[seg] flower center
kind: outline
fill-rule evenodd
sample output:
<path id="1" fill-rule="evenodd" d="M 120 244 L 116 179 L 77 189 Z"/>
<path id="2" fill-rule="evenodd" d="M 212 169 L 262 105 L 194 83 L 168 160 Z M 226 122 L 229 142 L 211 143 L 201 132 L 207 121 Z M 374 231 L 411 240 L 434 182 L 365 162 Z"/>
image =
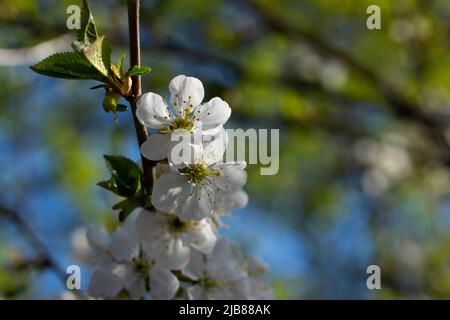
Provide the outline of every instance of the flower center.
<path id="1" fill-rule="evenodd" d="M 174 214 L 169 214 L 169 217 L 167 221 L 168 223 L 168 228 L 170 232 L 175 233 L 181 233 L 186 231 L 191 223 L 189 221 L 185 222 L 180 219 Z"/>
<path id="2" fill-rule="evenodd" d="M 170 126 L 163 128 L 159 129 L 159 133 L 170 133 L 178 129 L 183 129 L 187 131 L 192 132 L 195 122 L 195 118 L 191 117 L 191 107 L 190 109 L 189 107 L 185 109 L 183 114 L 177 114 L 171 121 Z"/>
<path id="3" fill-rule="evenodd" d="M 205 163 L 200 163 L 202 164 L 197 164 L 189 165 L 185 168 L 179 169 L 179 173 L 185 175 L 189 182 L 190 183 L 197 184 L 199 183 L 209 175 L 220 176 L 220 172 L 215 171 L 208 167 Z"/>
<path id="4" fill-rule="evenodd" d="M 211 278 L 207 278 L 200 280 L 198 284 L 206 289 L 210 289 L 216 287 L 221 286 L 226 284 L 226 281 L 222 280 L 215 279 Z"/>
<path id="5" fill-rule="evenodd" d="M 140 257 L 138 258 L 133 259 L 133 261 L 136 272 L 146 277 L 148 276 L 150 269 L 150 263 L 145 259 Z"/>

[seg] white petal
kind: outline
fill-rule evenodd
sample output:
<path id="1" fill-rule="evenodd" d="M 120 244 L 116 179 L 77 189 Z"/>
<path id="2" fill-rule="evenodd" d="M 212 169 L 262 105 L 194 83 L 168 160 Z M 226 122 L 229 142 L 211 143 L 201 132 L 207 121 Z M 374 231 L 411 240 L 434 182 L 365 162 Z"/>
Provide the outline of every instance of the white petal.
<path id="1" fill-rule="evenodd" d="M 168 145 L 170 140 L 170 134 L 161 134 L 157 133 L 149 136 L 147 140 L 141 145 L 141 152 L 144 157 L 151 160 L 156 161 L 161 160 L 167 158 L 168 149 Z"/>
<path id="2" fill-rule="evenodd" d="M 93 297 L 111 299 L 117 296 L 117 294 L 121 291 L 122 287 L 122 283 L 121 279 L 118 275 L 113 272 L 114 265 L 106 265 L 96 269 L 92 273 L 88 288 L 88 294 Z"/>
<path id="3" fill-rule="evenodd" d="M 211 130 L 203 131 L 203 161 L 208 165 L 217 163 L 223 161 L 223 157 L 228 143 L 228 136 L 225 129 L 221 126 Z"/>
<path id="4" fill-rule="evenodd" d="M 167 300 L 172 299 L 175 295 L 179 287 L 179 281 L 170 271 L 163 267 L 159 266 L 154 266 L 150 272 L 150 284 L 152 295 L 154 299 Z"/>
<path id="5" fill-rule="evenodd" d="M 137 106 L 136 115 L 140 122 L 144 125 L 151 128 L 158 129 L 168 126 L 170 117 L 169 111 L 167 106 L 162 97 L 154 93 L 150 92 L 151 93 L 146 93 L 140 96 L 137 102 Z"/>
<path id="6" fill-rule="evenodd" d="M 170 213 L 175 212 L 178 208 L 186 199 L 190 194 L 191 187 L 184 176 L 182 176 L 175 172 L 169 172 L 171 173 L 164 174 L 159 178 L 155 181 L 153 189 L 152 198 L 152 203 L 158 210 Z"/>
<path id="7" fill-rule="evenodd" d="M 245 266 L 245 257 L 239 247 L 231 242 L 225 237 L 220 237 L 218 240 L 214 249 L 208 257 L 207 270 L 213 275 L 215 279 L 230 281 L 236 280 L 246 276 L 246 271 L 243 267 Z"/>
<path id="8" fill-rule="evenodd" d="M 214 201 L 214 189 L 206 185 L 199 186 L 194 187 L 192 195 L 188 196 L 184 202 L 177 208 L 176 212 L 180 219 L 184 221 L 189 220 L 200 220 L 209 216 L 212 212 L 215 206 Z"/>
<path id="9" fill-rule="evenodd" d="M 108 247 L 109 241 L 109 237 L 106 232 L 102 229 L 98 229 L 93 227 L 88 227 L 86 232 L 86 236 L 89 244 L 91 247 L 97 251 L 102 252 L 106 251 Z"/>
<path id="10" fill-rule="evenodd" d="M 189 261 L 190 253 L 190 248 L 184 245 L 182 239 L 172 237 L 172 238 L 160 244 L 156 249 L 158 252 L 158 257 L 157 262 L 172 270 L 179 270 L 183 268 Z"/>
<path id="11" fill-rule="evenodd" d="M 199 121 L 202 121 L 202 125 L 204 129 L 215 127 L 224 124 L 229 118 L 231 114 L 231 110 L 229 106 L 225 101 L 218 97 L 215 97 L 200 107 L 200 111 L 198 115 Z"/>
<path id="12" fill-rule="evenodd" d="M 201 144 L 192 144 L 191 138 L 191 134 L 186 134 L 186 132 L 180 132 L 178 131 L 171 134 L 171 138 L 168 155 L 168 160 L 173 167 L 177 169 L 185 167 L 190 164 L 194 164 L 202 162 L 203 149 Z"/>
<path id="13" fill-rule="evenodd" d="M 205 220 L 198 221 L 195 225 L 191 226 L 187 232 L 184 236 L 185 241 L 188 245 L 197 250 L 203 253 L 207 254 L 211 252 L 216 244 L 217 238 L 216 234 L 211 224 L 207 219 L 203 219 Z"/>
<path id="14" fill-rule="evenodd" d="M 125 225 L 121 225 L 112 235 L 109 249 L 111 253 L 117 261 L 128 261 L 135 257 L 137 257 L 139 253 L 139 241 L 137 235 L 132 228 Z"/>
<path id="15" fill-rule="evenodd" d="M 205 290 L 199 285 L 192 285 L 194 286 L 190 286 L 186 291 L 187 291 L 187 298 L 190 300 L 205 300 L 206 298 Z"/>
<path id="16" fill-rule="evenodd" d="M 180 75 L 171 80 L 169 86 L 169 90 L 171 94 L 171 102 L 177 111 L 181 110 L 182 107 L 191 105 L 194 107 L 200 105 L 204 97 L 204 90 L 202 82 L 198 79 L 193 77 L 187 77 L 184 75 Z"/>
<path id="17" fill-rule="evenodd" d="M 207 275 L 206 267 L 207 267 L 206 263 L 207 261 L 206 256 L 198 251 L 194 250 L 190 250 L 190 256 L 189 263 L 182 269 L 182 273 L 193 280 L 199 280 L 205 278 Z"/>
<path id="18" fill-rule="evenodd" d="M 240 189 L 230 193 L 222 192 L 220 193 L 218 197 L 218 201 L 216 203 L 216 209 L 223 212 L 227 212 L 233 210 L 239 209 L 245 207 L 248 203 L 248 196 L 246 192 Z"/>
<path id="19" fill-rule="evenodd" d="M 143 297 L 145 295 L 146 291 L 146 282 L 144 277 L 140 274 L 136 273 L 131 273 L 125 280 L 124 287 L 126 288 L 131 299 L 139 299 Z"/>
<path id="20" fill-rule="evenodd" d="M 159 239 L 163 239 L 167 233 L 166 226 L 167 215 L 163 213 L 156 212 L 144 210 L 141 210 L 136 220 L 135 225 L 136 231 L 139 237 L 143 241 L 156 241 Z"/>
<path id="21" fill-rule="evenodd" d="M 229 192 L 242 188 L 245 184 L 247 179 L 247 174 L 244 169 L 246 165 L 240 164 L 233 164 L 227 163 L 222 165 L 218 165 L 213 168 L 220 171 L 221 175 L 215 179 L 216 187 Z"/>

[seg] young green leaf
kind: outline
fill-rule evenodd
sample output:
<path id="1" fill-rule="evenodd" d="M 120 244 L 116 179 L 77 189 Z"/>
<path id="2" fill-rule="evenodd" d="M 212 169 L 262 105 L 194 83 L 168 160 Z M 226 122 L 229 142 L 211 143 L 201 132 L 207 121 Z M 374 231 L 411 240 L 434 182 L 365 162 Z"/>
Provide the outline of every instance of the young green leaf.
<path id="1" fill-rule="evenodd" d="M 97 40 L 98 34 L 93 16 L 92 14 L 87 0 L 83 0 L 83 4 L 81 12 L 81 22 L 80 24 L 81 28 L 77 32 L 77 37 L 79 42 L 84 43 L 91 43 Z"/>
<path id="2" fill-rule="evenodd" d="M 115 210 L 119 210 L 120 208 L 119 216 L 119 220 L 120 222 L 124 222 L 131 212 L 135 209 L 143 206 L 139 199 L 125 199 L 114 205 L 113 208 Z"/>
<path id="3" fill-rule="evenodd" d="M 111 174 L 113 182 L 117 187 L 115 193 L 124 197 L 133 197 L 141 194 L 142 190 L 142 186 L 143 176 L 141 170 L 137 164 L 133 161 L 125 157 L 121 156 L 116 156 L 104 155 L 106 165 Z"/>
<path id="4" fill-rule="evenodd" d="M 112 192 L 118 195 L 119 195 L 118 192 L 117 184 L 116 184 L 114 179 L 109 179 L 111 180 L 102 181 L 97 183 L 97 186 L 99 186 Z"/>
<path id="5" fill-rule="evenodd" d="M 109 76 L 109 72 L 111 61 L 111 48 L 107 40 L 104 36 L 102 36 L 93 42 L 88 48 L 83 51 L 84 55 L 94 68 L 98 70 L 103 76 L 107 77 Z"/>
<path id="6" fill-rule="evenodd" d="M 151 68 L 146 66 L 133 66 L 127 73 L 128 75 L 133 76 L 137 76 L 146 74 L 150 72 L 151 70 Z"/>
<path id="7" fill-rule="evenodd" d="M 103 81 L 106 79 L 96 69 L 92 67 L 88 60 L 81 54 L 77 52 L 67 52 L 63 53 L 57 53 L 50 56 L 38 63 L 30 67 L 35 72 L 49 76 L 68 79 L 91 79 Z"/>
<path id="8" fill-rule="evenodd" d="M 126 54 L 124 53 L 123 53 L 118 62 L 117 67 L 118 70 L 121 77 L 123 74 L 123 65 Z"/>

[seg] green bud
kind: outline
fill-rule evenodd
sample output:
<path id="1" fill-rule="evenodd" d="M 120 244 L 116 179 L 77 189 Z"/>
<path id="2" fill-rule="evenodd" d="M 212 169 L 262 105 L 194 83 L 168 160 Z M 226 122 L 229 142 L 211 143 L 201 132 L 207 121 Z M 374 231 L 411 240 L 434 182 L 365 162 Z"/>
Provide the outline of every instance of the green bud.
<path id="1" fill-rule="evenodd" d="M 118 103 L 121 96 L 118 92 L 112 91 L 113 92 L 108 92 L 105 96 L 104 100 L 103 101 L 103 107 L 106 113 L 107 112 L 116 112 Z"/>

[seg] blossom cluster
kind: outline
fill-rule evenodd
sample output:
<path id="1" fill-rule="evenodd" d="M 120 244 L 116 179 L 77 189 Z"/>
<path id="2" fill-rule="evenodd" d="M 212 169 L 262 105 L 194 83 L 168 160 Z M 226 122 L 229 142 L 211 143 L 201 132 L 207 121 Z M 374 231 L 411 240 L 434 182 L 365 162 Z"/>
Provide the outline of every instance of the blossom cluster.
<path id="1" fill-rule="evenodd" d="M 141 148 L 143 156 L 158 163 L 157 176 L 151 195 L 151 208 L 139 208 L 118 228 L 110 235 L 98 230 L 90 229 L 87 234 L 89 242 L 96 252 L 94 268 L 88 292 L 93 297 L 109 299 L 113 298 L 194 299 L 268 299 L 272 297 L 272 291 L 267 279 L 265 264 L 243 254 L 239 247 L 218 234 L 222 216 L 247 205 L 248 197 L 243 188 L 246 182 L 245 163 L 224 163 L 223 159 L 228 140 L 223 126 L 231 116 L 231 109 L 225 101 L 216 97 L 203 104 L 204 90 L 201 80 L 179 74 L 169 84 L 170 98 L 169 103 L 161 96 L 149 91 L 138 98 L 136 116 L 143 125 L 153 131 Z"/>

